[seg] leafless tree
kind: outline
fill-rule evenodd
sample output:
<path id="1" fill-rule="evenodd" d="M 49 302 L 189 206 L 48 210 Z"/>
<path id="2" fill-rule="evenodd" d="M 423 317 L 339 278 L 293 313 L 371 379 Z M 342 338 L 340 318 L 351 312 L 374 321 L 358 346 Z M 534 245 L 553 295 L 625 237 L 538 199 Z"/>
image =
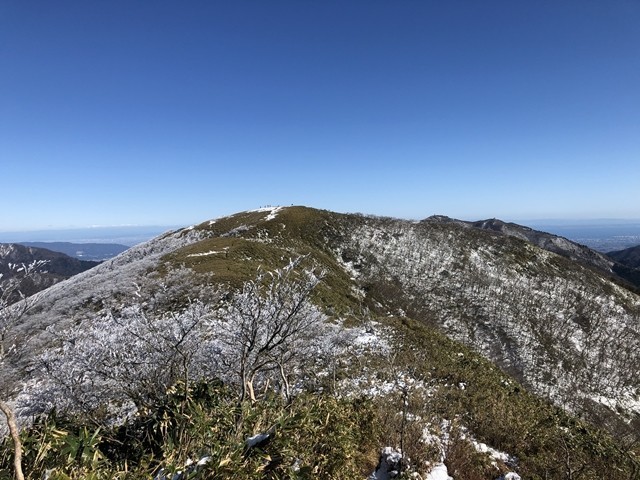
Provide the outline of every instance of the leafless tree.
<path id="1" fill-rule="evenodd" d="M 22 446 L 19 434 L 19 430 L 13 409 L 4 401 L 0 400 L 0 409 L 6 417 L 7 423 L 14 445 L 14 468 L 16 480 L 24 480 L 24 475 L 22 469 Z"/>
<path id="2" fill-rule="evenodd" d="M 31 392 L 34 410 L 45 410 L 52 407 L 89 414 L 110 405 L 121 406 L 131 402 L 137 409 L 151 407 L 163 398 L 168 388 L 179 379 L 187 383 L 193 374 L 199 375 L 199 371 L 193 372 L 201 363 L 202 347 L 206 343 L 205 318 L 210 310 L 200 301 L 193 301 L 178 312 L 160 312 L 146 311 L 139 302 L 116 311 L 109 311 L 97 318 L 92 318 L 78 328 L 57 333 L 61 345 L 42 354 L 38 362 L 49 379 Z M 119 411 L 112 412 L 117 416 Z"/>
<path id="3" fill-rule="evenodd" d="M 190 301 L 177 311 L 156 311 L 156 303 L 137 290 L 130 305 L 103 312 L 74 327 L 55 332 L 60 345 L 44 352 L 38 360 L 46 379 L 34 385 L 29 392 L 33 413 L 55 408 L 86 414 L 107 410 L 107 416 L 116 422 L 130 408 L 147 408 L 161 400 L 169 387 L 177 381 L 188 382 L 197 378 L 217 378 L 239 386 L 240 401 L 256 399 L 258 389 L 274 388 L 289 400 L 296 382 L 308 371 L 307 367 L 317 361 L 324 346 L 324 315 L 311 303 L 311 294 L 320 281 L 321 275 L 302 267 L 300 258 L 273 272 L 261 272 L 222 304 L 216 294 L 213 303 L 206 304 L 198 300 Z"/>
<path id="4" fill-rule="evenodd" d="M 223 357 L 231 361 L 230 366 L 241 386 L 241 402 L 247 399 L 256 400 L 255 388 L 273 382 L 279 385 L 284 396 L 288 398 L 291 394 L 290 376 L 295 368 L 305 361 L 313 351 L 312 345 L 319 334 L 324 316 L 311 301 L 311 294 L 320 281 L 322 274 L 317 274 L 311 269 L 300 269 L 304 256 L 290 262 L 286 267 L 270 272 L 260 272 L 255 279 L 245 283 L 241 291 L 232 297 L 220 315 L 221 342 L 225 351 Z"/>

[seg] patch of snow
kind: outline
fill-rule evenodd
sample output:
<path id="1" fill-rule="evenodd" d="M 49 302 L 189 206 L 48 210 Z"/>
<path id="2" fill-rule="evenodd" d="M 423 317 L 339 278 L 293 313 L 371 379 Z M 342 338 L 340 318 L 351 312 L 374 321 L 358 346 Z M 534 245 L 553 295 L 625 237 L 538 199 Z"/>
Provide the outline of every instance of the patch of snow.
<path id="1" fill-rule="evenodd" d="M 355 395 L 373 398 L 387 395 L 405 388 L 410 388 L 414 391 L 421 391 L 428 396 L 434 391 L 422 381 L 417 380 L 407 374 L 401 373 L 394 380 L 382 380 L 377 377 L 374 370 L 370 372 L 363 368 L 363 374 L 357 377 L 343 380 L 340 384 L 341 390 L 343 390 L 345 396 L 350 396 Z"/>
<path id="2" fill-rule="evenodd" d="M 447 466 L 442 463 L 440 463 L 435 465 L 427 475 L 425 480 L 454 480 L 448 473 Z"/>
<path id="3" fill-rule="evenodd" d="M 361 273 L 355 268 L 355 264 L 353 260 L 345 261 L 340 251 L 338 251 L 335 255 L 336 260 L 349 275 L 352 280 L 354 280 L 360 277 Z"/>
<path id="4" fill-rule="evenodd" d="M 602 395 L 597 395 L 590 397 L 595 401 L 615 411 L 621 409 L 629 414 L 640 415 L 640 395 L 629 388 L 627 388 L 619 394 L 618 398 L 613 398 Z"/>
<path id="5" fill-rule="evenodd" d="M 282 207 L 265 206 L 267 207 L 262 207 L 255 209 L 249 210 L 247 211 L 251 213 L 256 212 L 270 212 L 274 210 L 275 209 L 280 208 Z"/>
<path id="6" fill-rule="evenodd" d="M 339 259 L 339 261 L 348 274 L 349 274 L 351 279 L 356 279 L 360 276 L 360 272 L 358 272 L 354 266 L 354 265 L 353 261 L 350 261 L 346 262 L 341 259 Z"/>
<path id="7" fill-rule="evenodd" d="M 500 461 L 506 464 L 510 463 L 514 463 L 514 458 L 510 455 L 504 452 L 495 449 L 485 444 L 486 443 L 479 442 L 472 438 L 469 439 L 477 452 L 489 454 L 495 461 Z M 463 437 L 467 437 L 464 434 Z"/>
<path id="8" fill-rule="evenodd" d="M 367 346 L 371 347 L 377 345 L 381 343 L 380 337 L 373 331 L 364 331 L 358 333 L 353 340 L 353 345 Z"/>
<path id="9" fill-rule="evenodd" d="M 224 253 L 228 250 L 228 247 L 223 248 L 225 249 L 219 251 L 213 250 L 207 251 L 209 252 L 196 253 L 187 255 L 187 257 L 199 257 L 213 255 L 217 254 Z"/>
<path id="10" fill-rule="evenodd" d="M 229 237 L 236 236 L 244 232 L 249 231 L 250 227 L 246 225 L 241 225 L 221 235 L 221 237 Z"/>
<path id="11" fill-rule="evenodd" d="M 382 353 L 389 352 L 391 347 L 388 339 L 389 339 L 392 334 L 392 330 L 381 328 L 372 322 L 371 322 L 364 326 L 346 329 L 346 333 L 351 337 L 349 344 L 359 352 L 375 350 Z"/>
<path id="12" fill-rule="evenodd" d="M 188 459 L 185 464 L 185 471 L 179 470 L 173 474 L 170 472 L 166 472 L 164 468 L 161 468 L 160 470 L 152 480 L 185 480 L 188 478 L 193 478 L 194 475 L 197 475 L 198 469 L 211 461 L 212 457 L 208 456 L 204 456 L 195 463 L 192 459 Z"/>
<path id="13" fill-rule="evenodd" d="M 425 443 L 436 446 L 440 453 L 440 462 L 444 462 L 446 458 L 447 447 L 450 441 L 451 421 L 445 419 L 441 422 L 440 426 L 435 428 L 435 433 L 431 433 L 433 427 L 427 426 L 423 432 L 423 439 Z M 517 459 L 511 455 L 493 448 L 484 443 L 477 441 L 468 431 L 466 427 L 460 426 L 460 438 L 469 442 L 478 452 L 488 454 L 493 460 L 492 464 L 498 468 L 498 462 L 508 465 L 513 465 L 517 463 Z M 512 480 L 517 480 L 514 476 Z"/>
<path id="14" fill-rule="evenodd" d="M 521 480 L 521 477 L 517 474 L 513 472 L 510 472 L 500 477 L 496 480 Z"/>
<path id="15" fill-rule="evenodd" d="M 281 206 L 275 206 L 277 207 L 270 206 L 266 206 L 268 207 L 263 207 L 256 209 L 248 211 L 251 212 L 269 212 L 269 214 L 265 219 L 265 221 L 269 221 L 275 219 L 277 215 L 277 213 L 283 209 L 283 207 Z"/>
<path id="16" fill-rule="evenodd" d="M 349 383 L 349 390 L 360 395 L 367 397 L 376 397 L 389 394 L 397 388 L 396 382 L 385 381 L 372 383 L 369 378 L 354 378 Z"/>
<path id="17" fill-rule="evenodd" d="M 281 209 L 283 207 L 278 207 L 274 209 L 273 209 L 269 215 L 267 216 L 265 220 L 268 221 L 272 220 L 276 218 L 277 214 Z"/>
<path id="18" fill-rule="evenodd" d="M 440 428 L 436 430 L 439 433 L 431 433 L 431 429 L 429 425 L 423 430 L 422 437 L 425 444 L 434 445 L 438 448 L 439 454 L 440 462 L 444 462 L 446 455 L 446 447 L 449 442 L 450 421 L 445 419 L 441 423 Z"/>
<path id="19" fill-rule="evenodd" d="M 368 480 L 388 480 L 399 477 L 402 460 L 402 453 L 399 451 L 390 447 L 385 447 L 380 454 L 378 465 L 373 473 L 368 478 Z"/>

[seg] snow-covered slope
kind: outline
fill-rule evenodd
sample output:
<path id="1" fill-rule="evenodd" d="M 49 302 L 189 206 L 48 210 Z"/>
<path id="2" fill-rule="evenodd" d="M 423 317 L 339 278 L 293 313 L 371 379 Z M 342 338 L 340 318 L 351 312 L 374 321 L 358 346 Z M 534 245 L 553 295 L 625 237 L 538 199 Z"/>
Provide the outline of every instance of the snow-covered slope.
<path id="1" fill-rule="evenodd" d="M 54 324 L 59 329 L 92 316 L 100 309 L 124 297 L 130 296 L 134 291 L 136 282 L 146 279 L 150 282 L 158 280 L 148 276 L 160 268 L 162 256 L 179 248 L 198 241 L 202 234 L 189 229 L 175 231 L 131 248 L 118 256 L 95 267 L 56 284 L 36 294 L 29 299 L 30 309 L 15 329 L 14 336 L 21 339 L 22 347 L 16 350 L 15 363 L 23 367 L 27 366 L 33 357 L 34 353 L 43 350 L 52 339 L 46 328 Z"/>
<path id="2" fill-rule="evenodd" d="M 360 269 L 359 282 L 380 294 L 388 309 L 402 309 L 412 316 L 437 325 L 448 335 L 473 347 L 514 375 L 535 391 L 575 411 L 597 415 L 611 408 L 624 413 L 624 422 L 637 421 L 640 413 L 638 371 L 640 364 L 640 297 L 586 267 L 511 236 L 495 236 L 452 222 L 428 222 L 418 223 L 373 219 L 365 219 L 350 230 L 342 244 L 341 256 Z"/>

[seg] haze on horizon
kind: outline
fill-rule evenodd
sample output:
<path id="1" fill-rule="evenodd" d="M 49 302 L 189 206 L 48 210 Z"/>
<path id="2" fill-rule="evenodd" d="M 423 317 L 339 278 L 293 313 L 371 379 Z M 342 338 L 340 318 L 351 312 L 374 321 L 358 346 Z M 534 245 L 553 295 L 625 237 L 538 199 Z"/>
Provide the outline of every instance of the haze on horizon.
<path id="1" fill-rule="evenodd" d="M 305 205 L 342 212 L 358 212 L 417 219 L 440 214 L 462 219 L 545 220 L 640 219 L 640 28 L 640 3 L 627 0 L 612 2 L 527 2 L 491 1 L 415 2 L 359 1 L 187 2 L 20 2 L 11 0 L 0 4 L 0 91 L 0 151 L 4 204 L 0 212 L 0 231 L 81 228 L 91 225 L 185 225 L 264 205 Z"/>

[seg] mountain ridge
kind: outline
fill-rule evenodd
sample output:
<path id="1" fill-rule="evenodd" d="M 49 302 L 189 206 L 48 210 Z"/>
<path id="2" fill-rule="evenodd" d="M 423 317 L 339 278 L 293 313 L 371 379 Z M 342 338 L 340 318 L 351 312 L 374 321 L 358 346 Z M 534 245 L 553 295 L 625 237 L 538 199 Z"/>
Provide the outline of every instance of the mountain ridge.
<path id="1" fill-rule="evenodd" d="M 462 221 L 443 216 L 431 216 L 424 221 L 435 221 L 455 223 L 477 229 L 492 231 L 522 239 L 545 250 L 555 253 L 594 269 L 638 293 L 640 289 L 640 279 L 632 266 L 619 261 L 613 256 L 598 251 L 559 235 L 545 232 L 526 226 L 500 220 L 495 218 L 476 221 Z"/>
<path id="2" fill-rule="evenodd" d="M 640 268 L 640 245 L 632 247 L 626 249 L 613 251 L 608 252 L 607 255 L 619 263 L 621 263 L 631 268 L 638 269 Z"/>
<path id="3" fill-rule="evenodd" d="M 638 381 L 634 374 L 638 365 L 640 296 L 612 282 L 603 272 L 542 248 L 522 238 L 492 229 L 503 227 L 496 223 L 475 226 L 441 217 L 416 222 L 391 218 L 329 212 L 305 207 L 273 207 L 226 216 L 166 234 L 131 249 L 93 269 L 58 284 L 35 296 L 32 310 L 15 332 L 26 337 L 28 346 L 13 362 L 14 367 L 38 375 L 32 365 L 34 352 L 47 350 L 63 331 L 100 321 L 100 312 L 117 311 L 124 299 L 159 291 L 168 303 L 179 308 L 192 298 L 206 298 L 212 284 L 238 288 L 258 271 L 271 271 L 302 255 L 324 272 L 323 280 L 314 294 L 314 300 L 331 319 L 359 326 L 370 315 L 378 321 L 388 318 L 401 319 L 392 327 L 400 332 L 414 321 L 445 333 L 448 337 L 469 347 L 501 367 L 531 391 L 617 435 L 635 437 L 639 423 Z M 452 385 L 479 381 L 462 377 Z"/>

